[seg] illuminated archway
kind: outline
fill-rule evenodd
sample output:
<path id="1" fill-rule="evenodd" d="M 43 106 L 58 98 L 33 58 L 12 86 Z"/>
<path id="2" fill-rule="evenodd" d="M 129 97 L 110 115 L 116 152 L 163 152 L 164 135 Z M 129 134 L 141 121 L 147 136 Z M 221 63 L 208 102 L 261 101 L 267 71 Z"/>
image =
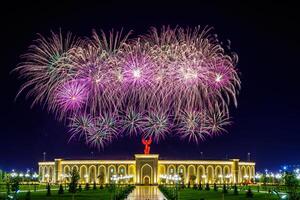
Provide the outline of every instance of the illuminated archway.
<path id="1" fill-rule="evenodd" d="M 205 170 L 207 170 L 206 174 L 207 172 L 207 182 L 211 184 L 214 183 L 214 168 L 210 165 L 206 167 L 208 168 Z"/>
<path id="2" fill-rule="evenodd" d="M 201 166 L 198 166 L 197 171 L 197 175 L 198 183 L 201 184 L 199 183 L 204 184 L 205 182 L 205 178 L 206 180 L 205 175 L 206 177 L 205 168 L 203 165 L 199 165 Z"/>
<path id="3" fill-rule="evenodd" d="M 148 164 L 144 164 L 141 168 L 141 176 L 142 184 L 145 184 L 145 179 L 144 179 L 145 177 L 149 177 L 149 184 L 152 184 L 153 180 L 153 171 L 152 167 Z"/>
<path id="4" fill-rule="evenodd" d="M 95 165 L 91 165 L 89 168 L 89 183 L 93 183 L 96 182 L 96 166 Z"/>
<path id="5" fill-rule="evenodd" d="M 191 182 L 189 183 L 193 184 L 196 179 L 196 170 L 194 165 L 190 165 L 188 166 L 188 170 L 187 183 Z"/>

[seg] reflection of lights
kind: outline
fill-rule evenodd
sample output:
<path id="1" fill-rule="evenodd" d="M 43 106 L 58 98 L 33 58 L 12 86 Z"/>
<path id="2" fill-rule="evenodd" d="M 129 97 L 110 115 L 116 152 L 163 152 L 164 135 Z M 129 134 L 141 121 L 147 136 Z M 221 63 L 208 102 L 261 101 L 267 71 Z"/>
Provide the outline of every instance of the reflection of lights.
<path id="1" fill-rule="evenodd" d="M 202 178 L 206 178 L 206 175 L 202 175 Z"/>
<path id="2" fill-rule="evenodd" d="M 245 180 L 246 179 L 250 177 L 248 175 L 244 175 Z"/>
<path id="3" fill-rule="evenodd" d="M 20 172 L 19 177 L 23 177 L 24 175 L 25 174 L 21 173 Z"/>
<path id="4" fill-rule="evenodd" d="M 219 178 L 223 178 L 223 175 L 219 174 L 221 175 L 218 175 Z"/>

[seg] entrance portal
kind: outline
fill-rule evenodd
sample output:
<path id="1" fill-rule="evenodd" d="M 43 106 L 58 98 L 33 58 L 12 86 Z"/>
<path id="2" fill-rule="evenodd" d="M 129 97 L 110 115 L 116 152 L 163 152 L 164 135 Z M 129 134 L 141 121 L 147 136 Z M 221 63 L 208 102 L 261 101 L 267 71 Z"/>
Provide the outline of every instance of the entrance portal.
<path id="1" fill-rule="evenodd" d="M 150 185 L 150 177 L 149 176 L 145 176 L 143 179 L 143 184 L 146 185 Z"/>

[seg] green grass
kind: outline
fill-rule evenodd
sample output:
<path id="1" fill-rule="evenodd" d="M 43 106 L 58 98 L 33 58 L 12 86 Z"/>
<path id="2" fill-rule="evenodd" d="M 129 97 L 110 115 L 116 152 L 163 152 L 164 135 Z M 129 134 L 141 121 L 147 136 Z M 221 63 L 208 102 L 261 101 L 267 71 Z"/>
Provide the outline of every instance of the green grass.
<path id="1" fill-rule="evenodd" d="M 101 189 L 93 190 L 92 189 L 88 191 L 84 191 L 75 193 L 75 200 L 100 200 L 110 200 L 112 195 L 113 195 L 108 189 L 104 189 L 100 190 Z M 31 192 L 31 199 L 34 200 L 72 200 L 72 194 L 68 193 L 70 192 L 65 191 L 65 193 L 61 195 L 58 194 L 58 191 L 51 191 L 51 196 L 46 196 L 46 192 L 42 191 L 44 192 Z M 19 193 L 18 196 L 18 200 L 24 200 L 25 198 L 26 192 L 22 193 Z M 1 200 L 5 198 L 5 194 L 0 194 L 0 198 Z"/>
<path id="2" fill-rule="evenodd" d="M 38 190 L 42 190 L 46 189 L 46 185 L 44 184 L 37 184 L 36 186 L 29 184 L 21 184 L 20 186 L 19 184 L 19 189 L 22 191 L 29 191 L 27 190 L 34 191 L 35 189 Z M 0 192 L 5 192 L 7 191 L 6 184 L 0 184 Z M 54 190 L 59 188 L 59 185 L 51 185 L 51 189 L 55 189 Z"/>
<path id="3" fill-rule="evenodd" d="M 228 200 L 274 200 L 278 200 L 278 198 L 274 195 L 265 193 L 261 193 L 253 192 L 254 194 L 253 198 L 247 198 L 245 192 L 243 191 L 239 191 L 239 195 L 234 195 L 232 190 L 227 192 L 229 193 L 225 194 L 220 191 L 213 191 L 212 189 L 209 191 L 189 189 L 181 189 L 179 192 L 179 199 L 182 200 L 200 200 L 198 199 L 203 198 L 206 200 L 223 200 L 221 199 Z M 223 199 L 223 194 L 224 196 L 224 198 Z"/>

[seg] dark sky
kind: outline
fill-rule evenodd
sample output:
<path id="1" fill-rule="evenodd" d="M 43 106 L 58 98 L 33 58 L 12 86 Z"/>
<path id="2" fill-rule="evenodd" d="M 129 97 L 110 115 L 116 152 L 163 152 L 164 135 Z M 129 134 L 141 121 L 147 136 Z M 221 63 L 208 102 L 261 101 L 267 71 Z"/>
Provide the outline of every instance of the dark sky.
<path id="1" fill-rule="evenodd" d="M 14 101 L 16 94 L 22 82 L 16 79 L 16 75 L 10 73 L 20 60 L 19 56 L 24 53 L 38 32 L 47 36 L 51 30 L 56 30 L 70 31 L 80 36 L 90 36 L 92 28 L 108 30 L 112 28 L 118 29 L 122 27 L 126 30 L 134 30 L 136 35 L 145 33 L 150 26 L 173 25 L 187 26 L 206 25 L 213 26 L 222 41 L 231 40 L 233 50 L 237 52 L 239 56 L 238 67 L 241 73 L 242 89 L 238 98 L 239 104 L 237 109 L 232 109 L 233 124 L 229 129 L 228 133 L 205 141 L 197 145 L 182 141 L 176 138 L 168 138 L 160 143 L 151 146 L 152 152 L 159 153 L 162 158 L 193 159 L 199 158 L 201 150 L 206 158 L 224 159 L 225 157 L 246 160 L 247 152 L 251 152 L 253 158 L 257 163 L 257 169 L 276 168 L 283 164 L 300 164 L 300 108 L 299 104 L 300 100 L 299 31 L 299 7 L 295 5 L 283 4 L 275 4 L 270 2 L 260 3 L 209 3 L 193 3 L 188 1 L 163 3 L 163 1 L 144 3 L 124 3 L 112 2 L 97 4 L 86 1 L 76 4 L 71 1 L 42 3 L 33 3 L 21 4 L 10 0 L 10 5 L 1 5 L 1 22 L 0 65 L 1 75 L 0 122 L 0 167 L 9 170 L 13 168 L 19 169 L 36 168 L 38 161 L 42 159 L 42 152 L 47 152 L 47 159 L 61 158 L 84 158 L 91 157 L 91 151 L 94 151 L 94 157 L 103 158 L 132 158 L 135 153 L 142 153 L 143 147 L 138 139 L 130 138 L 122 138 L 110 145 L 100 152 L 95 149 L 91 149 L 81 142 L 74 141 L 68 142 L 67 130 L 63 124 L 54 120 L 53 116 L 38 106 L 30 109 L 30 101 L 25 99 L 24 95 Z"/>

